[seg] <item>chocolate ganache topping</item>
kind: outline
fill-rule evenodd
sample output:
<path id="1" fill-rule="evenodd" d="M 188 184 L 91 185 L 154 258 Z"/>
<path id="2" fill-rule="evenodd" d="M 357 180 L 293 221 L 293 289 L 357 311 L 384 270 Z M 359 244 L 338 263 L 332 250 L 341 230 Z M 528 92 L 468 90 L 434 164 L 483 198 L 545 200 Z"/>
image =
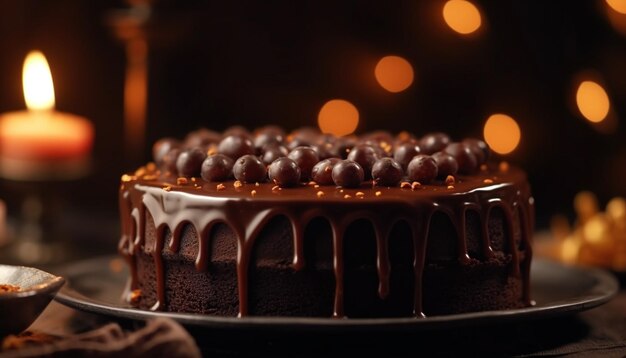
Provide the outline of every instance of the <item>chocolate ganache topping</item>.
<path id="1" fill-rule="evenodd" d="M 337 138 L 308 128 L 296 130 L 288 135 L 279 127 L 269 126 L 250 133 L 240 127 L 234 127 L 221 134 L 203 129 L 192 133 L 183 141 L 167 138 L 154 143 L 154 161 L 121 179 L 120 200 L 122 231 L 119 250 L 126 257 L 131 269 L 131 290 L 137 288 L 137 271 L 134 257 L 144 247 L 148 247 L 154 260 L 157 300 L 152 309 L 161 310 L 165 301 L 163 250 L 178 251 L 184 225 L 192 225 L 198 234 L 198 248 L 195 266 L 199 272 L 207 271 L 209 265 L 210 231 L 217 224 L 226 224 L 237 236 L 236 264 L 239 316 L 248 316 L 248 275 L 255 239 L 269 221 L 278 216 L 287 217 L 293 232 L 293 251 L 292 270 L 299 271 L 306 267 L 304 251 L 304 231 L 312 219 L 323 218 L 331 226 L 335 287 L 332 317 L 344 317 L 344 234 L 351 223 L 364 219 L 372 224 L 376 240 L 376 269 L 378 277 L 378 295 L 382 300 L 389 295 L 391 265 L 388 252 L 389 236 L 398 222 L 406 223 L 410 229 L 413 243 L 414 317 L 423 317 L 422 284 L 429 227 L 434 213 L 445 214 L 456 229 L 456 260 L 461 265 L 469 265 L 476 259 L 470 256 L 466 239 L 466 213 L 473 210 L 481 219 L 480 256 L 487 259 L 494 255 L 487 226 L 491 213 L 498 207 L 504 215 L 508 252 L 511 256 L 509 275 L 522 280 L 522 301 L 530 306 L 529 278 L 534 210 L 534 202 L 524 172 L 505 163 L 488 162 L 489 150 L 485 143 L 474 138 L 453 143 L 444 133 L 435 133 L 419 138 L 405 132 L 393 136 L 386 132 L 375 132 L 359 137 Z M 156 240 L 147 243 L 145 232 L 147 213 L 155 221 Z M 521 235 L 517 243 L 513 232 L 514 215 L 520 223 Z M 167 229 L 173 235 L 166 241 Z"/>

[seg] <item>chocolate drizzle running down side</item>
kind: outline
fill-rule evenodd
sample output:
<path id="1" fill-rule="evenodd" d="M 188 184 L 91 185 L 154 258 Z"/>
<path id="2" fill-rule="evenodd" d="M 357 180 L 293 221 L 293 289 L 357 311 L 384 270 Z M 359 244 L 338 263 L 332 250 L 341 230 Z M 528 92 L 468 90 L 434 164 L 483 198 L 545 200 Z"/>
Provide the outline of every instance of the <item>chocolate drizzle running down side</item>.
<path id="1" fill-rule="evenodd" d="M 401 221 L 406 222 L 411 229 L 414 251 L 413 269 L 415 285 L 413 312 L 414 317 L 424 317 L 422 302 L 422 284 L 430 223 L 434 214 L 439 212 L 449 217 L 457 232 L 456 248 L 458 264 L 466 266 L 470 261 L 466 238 L 466 214 L 468 210 L 478 213 L 482 223 L 481 252 L 486 260 L 493 256 L 487 223 L 494 209 L 501 208 L 506 225 L 507 253 L 511 255 L 510 276 L 522 279 L 522 301 L 530 306 L 529 275 L 532 254 L 531 239 L 534 202 L 524 172 L 511 167 L 507 172 L 487 171 L 467 177 L 460 176 L 453 188 L 437 184 L 425 185 L 415 191 L 410 189 L 364 186 L 354 189 L 303 186 L 281 190 L 272 190 L 273 184 L 245 184 L 237 188 L 230 182 L 225 182 L 225 189 L 218 190 L 215 183 L 176 185 L 176 178 L 166 177 L 134 178 L 123 180 L 120 192 L 120 210 L 122 222 L 122 233 L 119 249 L 128 262 L 131 272 L 130 290 L 138 288 L 137 270 L 135 256 L 143 246 L 153 257 L 155 266 L 156 288 L 156 301 L 152 310 L 162 310 L 165 300 L 165 276 L 162 252 L 164 248 L 166 232 L 172 232 L 172 238 L 166 250 L 178 252 L 184 225 L 192 225 L 198 234 L 198 251 L 194 267 L 204 273 L 209 267 L 210 230 L 218 223 L 226 224 L 235 234 L 237 239 L 237 253 L 236 262 L 240 317 L 248 315 L 248 274 L 255 240 L 267 223 L 277 216 L 284 216 L 290 221 L 293 233 L 293 253 L 292 268 L 298 272 L 308 265 L 304 260 L 304 233 L 309 221 L 320 217 L 328 221 L 332 230 L 333 268 L 335 283 L 333 317 L 344 318 L 344 234 L 350 224 L 362 219 L 368 220 L 374 229 L 376 244 L 376 267 L 379 281 L 378 296 L 384 300 L 389 294 L 391 267 L 388 251 L 389 237 L 395 225 Z M 158 233 L 151 248 L 146 242 L 145 232 L 147 213 L 153 218 Z M 522 263 L 515 240 L 513 224 L 515 214 L 519 215 L 521 226 L 521 240 L 519 247 L 524 253 Z M 318 191 L 323 191 L 325 195 L 317 195 Z"/>

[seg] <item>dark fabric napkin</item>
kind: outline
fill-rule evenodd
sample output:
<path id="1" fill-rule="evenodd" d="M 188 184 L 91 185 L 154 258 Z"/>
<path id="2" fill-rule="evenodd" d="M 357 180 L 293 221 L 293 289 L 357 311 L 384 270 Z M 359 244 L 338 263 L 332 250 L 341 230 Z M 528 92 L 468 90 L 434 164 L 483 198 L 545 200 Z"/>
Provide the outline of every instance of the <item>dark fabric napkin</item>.
<path id="1" fill-rule="evenodd" d="M 26 332 L 16 336 L 5 337 L 0 351 L 0 357 L 4 358 L 15 357 L 64 357 L 68 356 L 77 357 L 170 357 L 193 358 L 202 356 L 194 340 L 185 329 L 173 320 L 165 318 L 158 318 L 147 322 L 145 326 L 135 331 L 129 332 L 125 331 L 116 323 L 110 323 L 91 331 L 65 337 L 57 337 L 41 333 Z"/>

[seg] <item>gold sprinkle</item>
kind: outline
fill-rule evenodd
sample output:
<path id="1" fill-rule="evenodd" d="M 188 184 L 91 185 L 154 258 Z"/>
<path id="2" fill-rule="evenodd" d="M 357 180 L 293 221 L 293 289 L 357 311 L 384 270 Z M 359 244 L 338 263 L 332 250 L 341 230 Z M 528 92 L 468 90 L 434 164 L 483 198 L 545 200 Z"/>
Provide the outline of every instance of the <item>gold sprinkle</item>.
<path id="1" fill-rule="evenodd" d="M 445 184 L 449 185 L 453 185 L 455 182 L 455 177 L 451 175 L 448 175 L 445 180 Z"/>
<path id="2" fill-rule="evenodd" d="M 416 181 L 415 181 L 411 184 L 411 188 L 412 190 L 416 190 L 420 188 L 422 187 L 420 186 L 422 186 L 420 182 Z"/>
<path id="3" fill-rule="evenodd" d="M 340 189 L 339 192 L 342 193 L 345 191 L 342 189 Z"/>
<path id="4" fill-rule="evenodd" d="M 363 198 L 365 194 L 364 193 L 359 191 L 359 192 L 356 193 L 356 196 L 360 198 Z"/>
<path id="5" fill-rule="evenodd" d="M 136 290 L 131 291 L 130 298 L 129 296 L 131 305 L 132 304 L 136 304 L 140 301 L 142 294 L 141 290 L 139 289 L 134 289 Z"/>
<path id="6" fill-rule="evenodd" d="M 255 182 L 255 186 L 258 187 L 260 186 L 260 183 L 259 182 Z"/>
<path id="7" fill-rule="evenodd" d="M 481 171 L 486 171 L 488 168 L 486 164 L 482 164 L 480 167 Z"/>
<path id="8" fill-rule="evenodd" d="M 400 185 L 401 188 L 404 189 L 410 189 L 412 188 L 411 183 L 407 182 L 402 182 Z"/>
<path id="9" fill-rule="evenodd" d="M 146 169 L 151 172 L 152 172 L 156 171 L 157 167 L 155 163 L 153 162 L 149 162 L 148 164 L 147 162 Z"/>
<path id="10" fill-rule="evenodd" d="M 168 192 L 171 191 L 171 186 L 168 185 L 168 186 L 163 187 L 163 191 L 164 190 Z"/>
<path id="11" fill-rule="evenodd" d="M 332 171 L 332 167 L 328 166 L 325 166 L 324 169 L 325 172 L 329 172 Z"/>
<path id="12" fill-rule="evenodd" d="M 242 182 L 238 180 L 236 180 L 233 185 L 234 185 L 235 188 L 239 188 L 243 186 Z"/>
<path id="13" fill-rule="evenodd" d="M 344 197 L 344 199 L 348 199 L 352 197 L 351 195 L 347 194 L 345 194 Z"/>
<path id="14" fill-rule="evenodd" d="M 194 184 L 195 183 L 197 179 L 195 178 L 197 177 L 192 177 L 191 180 Z"/>
<path id="15" fill-rule="evenodd" d="M 184 177 L 178 177 L 177 180 L 177 184 L 180 185 L 184 185 L 188 184 L 188 179 Z"/>
<path id="16" fill-rule="evenodd" d="M 486 184 L 492 184 L 493 182 L 493 180 L 491 179 L 485 179 L 482 181 Z"/>
<path id="17" fill-rule="evenodd" d="M 135 176 L 141 177 L 142 176 L 146 174 L 146 170 L 145 167 L 141 167 L 135 171 Z"/>
<path id="18" fill-rule="evenodd" d="M 382 195 L 382 192 L 380 191 L 376 191 L 375 194 L 377 197 Z"/>
<path id="19" fill-rule="evenodd" d="M 317 188 L 316 189 L 320 187 L 321 186 L 317 184 L 313 186 L 315 187 L 313 188 Z"/>
<path id="20" fill-rule="evenodd" d="M 221 184 L 217 184 L 216 188 L 218 191 L 225 190 L 226 188 L 226 186 L 224 184 L 220 183 Z"/>
<path id="21" fill-rule="evenodd" d="M 453 185 L 449 185 L 448 184 L 447 189 L 454 189 L 454 186 Z"/>
<path id="22" fill-rule="evenodd" d="M 210 156 L 218 153 L 218 147 L 214 144 L 213 144 L 208 148 L 207 153 L 207 155 Z"/>
<path id="23" fill-rule="evenodd" d="M 311 181 L 307 183 L 307 185 L 311 186 L 315 186 L 318 184 L 314 181 Z"/>
<path id="24" fill-rule="evenodd" d="M 499 170 L 502 172 L 507 172 L 509 170 L 509 166 L 508 162 L 504 161 L 501 161 L 499 165 Z"/>
<path id="25" fill-rule="evenodd" d="M 282 190 L 281 189 L 278 185 L 274 185 L 276 186 L 273 186 L 271 190 L 274 191 Z"/>
<path id="26" fill-rule="evenodd" d="M 144 180 L 150 181 L 151 180 L 156 180 L 157 178 L 157 176 L 155 175 L 149 174 L 151 175 L 145 175 L 141 178 Z"/>
<path id="27" fill-rule="evenodd" d="M 318 198 L 320 198 L 324 196 L 326 194 L 322 191 L 318 191 L 316 194 Z"/>
<path id="28" fill-rule="evenodd" d="M 132 176 L 125 174 L 123 176 L 122 174 L 121 181 L 124 182 L 130 182 L 133 178 Z"/>
<path id="29" fill-rule="evenodd" d="M 254 196 L 258 193 L 257 192 L 256 190 L 251 190 L 251 195 Z"/>

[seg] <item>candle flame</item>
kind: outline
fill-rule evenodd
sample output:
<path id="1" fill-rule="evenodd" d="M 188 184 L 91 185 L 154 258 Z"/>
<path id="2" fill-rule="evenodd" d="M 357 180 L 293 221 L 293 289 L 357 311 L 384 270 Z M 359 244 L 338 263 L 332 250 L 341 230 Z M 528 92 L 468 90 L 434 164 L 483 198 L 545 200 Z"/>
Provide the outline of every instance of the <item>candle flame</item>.
<path id="1" fill-rule="evenodd" d="M 39 51 L 31 51 L 26 57 L 23 68 L 23 84 L 24 96 L 27 108 L 31 110 L 50 110 L 54 108 L 55 102 L 55 97 L 53 83 L 50 69 L 47 61 L 44 55 Z"/>

